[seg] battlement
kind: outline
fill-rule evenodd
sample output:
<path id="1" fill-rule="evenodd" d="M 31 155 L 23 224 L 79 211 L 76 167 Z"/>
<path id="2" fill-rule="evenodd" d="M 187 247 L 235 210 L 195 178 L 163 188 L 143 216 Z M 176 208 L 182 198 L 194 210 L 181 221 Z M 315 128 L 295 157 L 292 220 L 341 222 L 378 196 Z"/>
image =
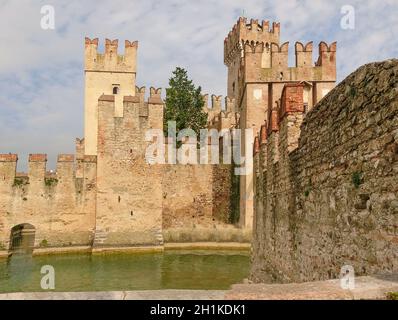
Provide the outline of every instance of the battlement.
<path id="1" fill-rule="evenodd" d="M 317 63 L 316 61 L 316 66 L 332 65 L 336 65 L 336 60 L 337 42 L 333 42 L 333 43 L 329 45 L 326 43 L 322 41 L 319 45 L 319 57 Z"/>
<path id="2" fill-rule="evenodd" d="M 300 133 L 300 126 L 303 120 L 305 112 L 304 97 L 304 92 L 305 84 L 301 82 L 299 83 L 289 83 L 284 85 L 282 92 L 281 98 L 273 108 L 268 113 L 268 118 L 265 124 L 261 126 L 261 129 L 256 138 L 259 144 L 259 147 L 253 146 L 253 154 L 255 155 L 260 152 L 260 147 L 265 146 L 264 152 L 266 153 L 267 148 L 273 151 L 270 156 L 272 156 L 274 161 L 278 161 L 278 155 L 281 154 L 283 155 L 290 152 L 296 148 L 298 144 L 298 140 Z M 272 133 L 279 133 L 279 137 L 275 137 Z M 270 146 L 266 146 L 268 141 L 272 144 Z"/>
<path id="3" fill-rule="evenodd" d="M 247 42 L 257 42 L 270 43 L 274 42 L 279 44 L 280 30 L 280 23 L 273 23 L 271 30 L 269 21 L 264 20 L 260 23 L 257 21 L 259 20 L 251 19 L 249 23 L 246 18 L 240 17 L 239 19 L 227 36 L 224 41 L 224 63 L 228 66 L 240 53 L 243 44 Z"/>
<path id="4" fill-rule="evenodd" d="M 304 83 L 290 83 L 285 85 L 283 89 L 282 94 L 279 113 L 279 123 L 286 115 L 298 112 L 304 113 L 304 107 L 303 97 L 304 91 Z"/>
<path id="5" fill-rule="evenodd" d="M 296 66 L 297 67 L 308 66 L 312 66 L 313 64 L 312 60 L 313 48 L 313 42 L 311 41 L 305 45 L 300 42 L 296 42 L 295 45 Z"/>
<path id="6" fill-rule="evenodd" d="M 270 110 L 268 118 L 269 127 L 268 125 L 268 137 L 272 132 L 276 132 L 279 131 L 279 108 L 276 106 L 275 106 Z"/>
<path id="7" fill-rule="evenodd" d="M 58 155 L 56 165 L 57 171 L 49 173 L 46 168 L 47 158 L 47 154 L 29 154 L 28 161 L 28 174 L 16 172 L 18 158 L 18 154 L 0 154 L 0 175 L 2 183 L 17 187 L 21 185 L 44 183 L 46 178 L 54 178 L 51 183 L 51 185 L 61 179 L 71 180 L 75 178 L 75 155 L 71 154 L 62 154 Z M 84 156 L 82 160 L 83 163 L 92 163 L 96 164 L 96 156 Z M 23 181 L 19 179 L 23 177 Z"/>
<path id="8" fill-rule="evenodd" d="M 161 88 L 157 88 L 157 89 L 153 87 L 150 87 L 150 96 L 148 100 L 148 103 L 151 104 L 163 104 L 163 101 L 161 97 Z"/>
<path id="9" fill-rule="evenodd" d="M 32 162 L 47 162 L 47 155 L 45 154 L 29 154 L 29 158 L 28 158 L 29 160 L 27 161 Z"/>
<path id="10" fill-rule="evenodd" d="M 75 155 L 71 154 L 60 154 L 59 156 L 58 154 L 57 162 L 74 162 L 75 160 Z"/>
<path id="11" fill-rule="evenodd" d="M 99 117 L 98 119 L 99 123 L 109 121 L 115 121 L 112 119 L 120 119 L 122 120 L 117 122 L 117 126 L 120 126 L 129 125 L 129 130 L 135 129 L 144 132 L 145 128 L 163 129 L 163 107 L 164 109 L 163 101 L 161 97 L 161 88 L 157 88 L 151 87 L 149 91 L 151 93 L 145 102 L 145 95 L 146 87 L 137 88 L 136 89 L 138 93 L 134 96 L 126 96 L 122 97 L 123 105 L 121 116 L 115 114 L 115 108 L 116 104 L 114 95 L 103 95 L 98 98 L 99 110 Z M 117 127 L 113 128 L 117 131 Z"/>
<path id="12" fill-rule="evenodd" d="M 0 154 L 0 162 L 17 162 L 18 158 L 18 155 L 16 154 Z"/>
<path id="13" fill-rule="evenodd" d="M 135 95 L 139 97 L 140 101 L 144 101 L 145 99 L 145 94 L 146 88 L 145 86 L 141 87 L 136 86 L 135 91 Z"/>
<path id="14" fill-rule="evenodd" d="M 288 62 L 289 42 L 286 42 L 281 45 L 277 43 L 269 43 L 250 41 L 243 42 L 243 49 L 245 53 L 263 53 L 265 50 L 270 51 L 271 57 L 271 68 L 279 67 L 288 68 Z M 305 45 L 300 42 L 296 42 L 295 45 L 296 67 L 314 67 L 312 60 L 313 42 L 310 42 Z M 324 42 L 319 43 L 319 58 L 315 66 L 322 66 L 326 63 L 333 64 L 335 65 L 335 60 L 330 58 L 335 58 L 336 49 L 337 43 L 335 42 L 329 46 Z"/>
<path id="15" fill-rule="evenodd" d="M 257 135 L 254 139 L 253 150 L 253 154 L 254 156 L 258 154 L 260 151 L 260 140 L 258 136 Z"/>
<path id="16" fill-rule="evenodd" d="M 310 42 L 305 45 L 300 42 L 295 42 L 295 67 L 289 67 L 289 41 L 279 45 L 278 43 L 250 42 L 244 42 L 244 64 L 240 71 L 240 74 L 245 73 L 240 78 L 248 82 L 276 82 L 299 81 L 336 81 L 336 41 L 329 46 L 324 42 L 319 43 L 319 57 L 315 65 L 312 58 L 313 50 L 313 42 Z"/>
<path id="17" fill-rule="evenodd" d="M 227 97 L 226 96 L 223 100 L 223 96 L 211 95 L 211 106 L 208 105 L 209 99 L 208 100 L 209 95 L 204 93 L 203 98 L 204 102 L 203 111 L 208 114 L 208 122 L 207 124 L 209 128 L 214 128 L 218 130 L 234 127 L 236 123 L 236 112 L 237 114 L 236 106 L 236 102 L 235 98 Z"/>
<path id="18" fill-rule="evenodd" d="M 225 97 L 224 99 L 224 103 L 221 101 L 223 101 L 223 97 L 222 95 L 216 96 L 218 95 L 211 95 L 211 105 L 209 105 L 209 94 L 206 94 L 202 95 L 204 102 L 203 110 L 208 113 L 210 112 L 213 113 L 220 113 L 221 111 L 226 112 L 235 112 L 236 106 L 236 102 L 235 98 L 229 97 Z"/>
<path id="19" fill-rule="evenodd" d="M 260 140 L 260 145 L 263 145 L 267 143 L 267 125 L 265 124 L 264 123 L 261 127 L 260 132 L 260 136 L 259 134 Z"/>
<path id="20" fill-rule="evenodd" d="M 145 99 L 146 86 L 140 87 L 136 86 L 135 89 L 135 96 L 123 96 L 122 101 L 125 102 L 145 104 L 153 104 L 151 105 L 158 104 L 163 105 L 163 101 L 161 95 L 161 88 L 157 88 L 151 87 L 150 88 L 149 92 L 150 94 L 146 102 Z M 115 102 L 115 95 L 108 95 L 104 94 L 99 97 L 98 101 L 102 101 Z"/>
<path id="21" fill-rule="evenodd" d="M 85 37 L 85 71 L 102 71 L 113 72 L 136 73 L 136 60 L 138 45 L 138 41 L 131 42 L 127 40 L 125 42 L 125 50 L 124 55 L 118 54 L 118 40 L 113 40 L 105 39 L 105 52 L 103 53 L 98 52 L 98 46 L 99 42 L 98 38 L 92 39 Z"/>

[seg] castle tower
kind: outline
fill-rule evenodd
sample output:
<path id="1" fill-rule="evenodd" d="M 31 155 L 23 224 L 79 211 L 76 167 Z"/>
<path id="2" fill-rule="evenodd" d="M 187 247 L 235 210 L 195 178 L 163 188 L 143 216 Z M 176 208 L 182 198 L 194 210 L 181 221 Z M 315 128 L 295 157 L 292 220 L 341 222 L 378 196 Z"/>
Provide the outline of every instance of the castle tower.
<path id="1" fill-rule="evenodd" d="M 239 93 L 240 86 L 239 85 L 239 71 L 241 67 L 242 58 L 244 57 L 244 42 L 255 43 L 262 42 L 269 48 L 263 52 L 261 56 L 261 62 L 263 67 L 267 67 L 270 63 L 270 50 L 269 50 L 271 43 L 275 43 L 279 45 L 280 31 L 280 27 L 279 23 L 273 23 L 271 30 L 270 28 L 269 21 L 262 21 L 260 25 L 257 20 L 251 19 L 249 23 L 246 18 L 240 17 L 239 19 L 224 41 L 224 62 L 228 69 L 228 73 L 227 96 L 234 99 Z"/>
<path id="2" fill-rule="evenodd" d="M 138 42 L 125 41 L 125 50 L 124 55 L 118 54 L 118 40 L 112 40 L 106 39 L 105 46 L 105 53 L 98 53 L 98 38 L 92 40 L 86 37 L 85 42 L 85 120 L 84 124 L 85 136 L 85 155 L 97 155 L 98 98 L 102 95 L 113 95 L 115 98 L 115 116 L 120 117 L 123 115 L 123 96 L 134 96 L 136 83 L 136 59 Z"/>
<path id="3" fill-rule="evenodd" d="M 264 120 L 268 119 L 273 108 L 279 108 L 278 102 L 285 84 L 299 82 L 304 83 L 304 105 L 307 112 L 335 86 L 336 76 L 336 42 L 329 45 L 322 41 L 319 47 L 319 60 L 314 64 L 312 60 L 313 42 L 304 45 L 298 41 L 295 45 L 296 65 L 291 67 L 288 64 L 288 58 L 289 42 L 280 43 L 280 23 L 273 23 L 271 29 L 269 21 L 262 21 L 261 25 L 257 20 L 249 20 L 241 17 L 234 26 L 224 41 L 224 62 L 228 69 L 228 96 L 236 100 L 236 108 L 240 113 L 238 126 L 242 131 L 242 156 L 252 155 L 253 145 L 253 139 L 249 137 L 246 138 L 244 129 L 253 129 L 253 137 L 259 132 Z M 253 218 L 253 177 L 251 172 L 240 178 L 240 225 L 252 228 Z"/>

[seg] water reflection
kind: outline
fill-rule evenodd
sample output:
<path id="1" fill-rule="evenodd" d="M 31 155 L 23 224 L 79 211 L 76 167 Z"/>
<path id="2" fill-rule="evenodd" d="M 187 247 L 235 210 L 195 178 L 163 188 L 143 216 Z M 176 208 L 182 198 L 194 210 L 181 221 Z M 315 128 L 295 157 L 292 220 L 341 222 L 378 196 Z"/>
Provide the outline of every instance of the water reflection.
<path id="1" fill-rule="evenodd" d="M 40 270 L 43 265 L 52 265 L 55 269 L 55 280 L 56 291 L 107 291 L 130 290 L 181 289 L 227 289 L 231 284 L 240 282 L 247 276 L 249 267 L 249 256 L 247 252 L 181 251 L 167 251 L 163 253 L 139 254 L 91 255 L 67 255 L 34 257 L 23 255 L 14 256 L 7 260 L 0 261 L 0 292 L 35 291 L 42 291 L 40 284 L 41 277 Z"/>

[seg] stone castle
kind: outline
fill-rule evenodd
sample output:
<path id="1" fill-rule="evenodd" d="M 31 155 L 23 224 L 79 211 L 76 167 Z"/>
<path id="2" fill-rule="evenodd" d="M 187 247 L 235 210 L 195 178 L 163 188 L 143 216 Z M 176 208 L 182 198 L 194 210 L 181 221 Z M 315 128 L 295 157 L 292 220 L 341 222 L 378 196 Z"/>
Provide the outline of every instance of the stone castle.
<path id="1" fill-rule="evenodd" d="M 46 154 L 30 154 L 29 159 L 29 173 L 25 174 L 16 172 L 18 156 L 14 154 L 0 154 L 0 249 L 7 250 L 20 243 L 24 233 L 35 236 L 27 239 L 34 248 L 81 247 L 104 248 L 146 246 L 162 247 L 165 241 L 221 241 L 230 242 L 249 241 L 253 223 L 253 177 L 252 172 L 235 181 L 230 165 L 217 164 L 199 165 L 149 165 L 144 156 L 148 143 L 145 139 L 146 129 L 163 129 L 163 102 L 160 89 L 150 88 L 149 99 L 145 99 L 145 87 L 136 87 L 138 42 L 125 41 L 124 55 L 118 54 L 118 40 L 106 40 L 104 53 L 98 52 L 98 39 L 85 39 L 85 82 L 84 139 L 76 139 L 76 155 L 58 155 L 56 173 L 46 172 Z M 336 78 L 336 43 L 329 45 L 323 42 L 319 45 L 319 59 L 314 65 L 312 61 L 313 44 L 295 43 L 296 67 L 288 67 L 288 43 L 280 44 L 280 23 L 273 23 L 271 29 L 268 21 L 247 20 L 240 18 L 224 41 L 224 62 L 228 69 L 228 93 L 223 107 L 221 96 L 211 95 L 211 106 L 208 105 L 208 95 L 204 96 L 209 129 L 251 128 L 255 134 L 264 123 L 264 119 L 272 118 L 285 86 L 297 82 L 302 83 L 305 108 L 307 112 L 334 87 Z M 240 217 L 236 228 L 229 224 L 234 201 Z M 249 139 L 242 147 L 242 154 L 252 154 L 253 141 Z"/>
<path id="2" fill-rule="evenodd" d="M 163 102 L 160 89 L 150 88 L 149 99 L 145 98 L 145 88 L 136 86 L 138 42 L 125 41 L 125 55 L 118 54 L 118 40 L 106 40 L 104 53 L 98 52 L 98 39 L 85 39 L 85 138 L 76 140 L 76 155 L 58 155 L 56 174 L 47 172 L 45 154 L 30 154 L 28 175 L 16 172 L 18 156 L 14 154 L 0 154 L 0 251 L 6 252 L 22 245 L 28 245 L 38 251 L 50 248 L 88 248 L 93 251 L 120 248 L 148 247 L 161 249 L 168 242 L 249 242 L 253 233 L 253 258 L 252 279 L 262 281 L 266 280 L 297 281 L 335 276 L 337 265 L 366 254 L 366 248 L 383 247 L 383 253 L 371 255 L 360 263 L 360 270 L 397 269 L 397 222 L 388 215 L 396 212 L 397 184 L 397 162 L 393 163 L 385 177 L 381 171 L 387 161 L 396 161 L 397 132 L 396 101 L 384 109 L 364 110 L 367 101 L 381 105 L 388 103 L 380 86 L 375 97 L 364 97 L 369 90 L 362 82 L 377 84 L 377 72 L 397 75 L 392 66 L 360 71 L 358 78 L 348 79 L 335 90 L 336 72 L 336 44 L 319 43 L 319 58 L 313 63 L 313 44 L 295 43 L 295 67 L 288 65 L 288 43 L 280 43 L 280 24 L 240 18 L 224 40 L 224 62 L 228 69 L 227 96 L 223 107 L 221 96 L 212 95 L 208 106 L 208 95 L 204 96 L 209 128 L 221 130 L 236 128 L 251 130 L 256 138 L 244 137 L 241 153 L 254 162 L 254 171 L 236 178 L 232 173 L 234 166 L 226 164 L 149 164 L 144 157 L 149 144 L 144 133 L 149 129 L 163 129 Z M 391 119 L 393 114 L 393 121 L 378 131 L 376 125 L 383 119 Z M 355 232 L 347 226 L 363 218 Z M 362 131 L 369 139 L 353 143 Z M 238 221 L 231 221 L 231 214 L 239 211 Z M 351 232 L 366 233 L 363 237 L 353 237 Z M 372 140 L 369 152 L 365 151 L 368 140 Z M 367 129 L 377 131 L 372 137 Z M 376 155 L 378 151 L 384 156 L 379 159 Z M 378 217 L 368 217 L 375 211 Z M 351 87 L 347 81 L 355 81 Z"/>

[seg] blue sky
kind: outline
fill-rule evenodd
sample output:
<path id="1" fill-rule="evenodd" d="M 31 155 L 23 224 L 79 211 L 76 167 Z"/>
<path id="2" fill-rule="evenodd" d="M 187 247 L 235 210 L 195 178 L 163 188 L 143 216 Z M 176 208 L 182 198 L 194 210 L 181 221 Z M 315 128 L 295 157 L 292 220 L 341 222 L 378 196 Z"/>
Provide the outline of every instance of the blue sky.
<path id="1" fill-rule="evenodd" d="M 281 42 L 290 41 L 291 62 L 293 57 L 295 41 L 314 41 L 315 46 L 321 41 L 338 42 L 337 62 L 338 79 L 341 80 L 361 65 L 370 62 L 398 57 L 398 0 L 376 1 L 323 1 L 287 0 L 281 1 L 249 0 L 245 1 L 231 0 L 162 1 L 110 0 L 44 0 L 0 0 L 0 36 L 2 47 L 0 54 L 0 84 L 2 91 L 0 98 L 0 153 L 19 153 L 19 170 L 26 170 L 27 153 L 48 153 L 49 159 L 48 168 L 54 168 L 56 154 L 61 153 L 73 153 L 75 137 L 83 137 L 83 51 L 84 37 L 99 38 L 103 45 L 104 38 L 139 40 L 137 84 L 165 88 L 172 71 L 176 66 L 186 67 L 196 84 L 201 85 L 205 93 L 224 95 L 226 90 L 226 69 L 223 63 L 223 40 L 241 13 L 250 18 L 263 19 L 281 22 Z M 43 30 L 40 26 L 41 15 L 40 10 L 43 5 L 52 5 L 55 9 L 55 30 Z M 343 30 L 340 25 L 342 16 L 341 7 L 350 4 L 355 10 L 355 30 Z"/>

